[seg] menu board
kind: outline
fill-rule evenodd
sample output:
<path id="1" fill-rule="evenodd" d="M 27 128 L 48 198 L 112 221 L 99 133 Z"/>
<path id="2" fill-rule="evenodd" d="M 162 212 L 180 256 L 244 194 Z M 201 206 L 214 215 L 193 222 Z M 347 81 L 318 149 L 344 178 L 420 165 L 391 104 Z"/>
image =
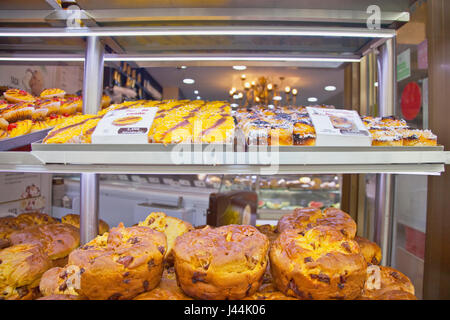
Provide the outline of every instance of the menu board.
<path id="1" fill-rule="evenodd" d="M 306 107 L 316 131 L 316 146 L 371 146 L 371 135 L 363 123 L 358 113 L 353 110 L 329 109 L 322 108 Z"/>

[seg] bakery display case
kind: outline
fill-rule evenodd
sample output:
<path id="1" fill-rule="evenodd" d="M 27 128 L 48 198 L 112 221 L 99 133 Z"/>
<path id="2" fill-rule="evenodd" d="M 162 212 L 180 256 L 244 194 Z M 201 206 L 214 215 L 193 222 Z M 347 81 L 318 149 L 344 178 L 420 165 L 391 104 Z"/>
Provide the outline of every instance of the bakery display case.
<path id="1" fill-rule="evenodd" d="M 274 176 L 258 175 L 224 175 L 220 185 L 219 192 L 242 191 L 255 191 L 258 197 L 257 224 L 275 223 L 285 214 L 291 212 L 297 208 L 312 207 L 320 208 L 333 207 L 339 208 L 340 204 L 342 183 L 342 175 L 278 175 Z"/>
<path id="2" fill-rule="evenodd" d="M 198 12 L 193 8 L 139 8 L 139 3 L 92 1 L 78 0 L 77 20 L 70 19 L 72 11 L 48 9 L 47 14 L 33 12 L 21 18 L 22 7 L 9 13 L 0 11 L 0 19 L 8 23 L 0 29 L 0 61 L 6 64 L 37 61 L 41 64 L 84 63 L 83 91 L 78 110 L 43 134 L 34 133 L 0 141 L 0 150 L 7 150 L 31 143 L 31 151 L 0 151 L 0 171 L 74 175 L 67 179 L 79 193 L 70 210 L 80 214 L 75 223 L 79 232 L 56 259 L 67 258 L 67 250 L 80 246 L 69 256 L 69 263 L 41 273 L 54 263 L 37 248 L 25 246 L 19 250 L 30 252 L 42 261 L 39 275 L 33 275 L 33 283 L 8 289 L 7 298 L 25 298 L 35 293 L 36 283 L 42 275 L 40 290 L 48 297 L 64 295 L 68 299 L 91 299 L 232 298 L 279 297 L 273 299 L 416 299 L 410 280 L 399 271 L 386 268 L 391 259 L 395 182 L 398 175 L 442 176 L 450 163 L 450 155 L 440 143 L 439 132 L 405 128 L 403 121 L 394 117 L 396 102 L 396 31 L 409 20 L 408 7 L 381 2 L 392 10 L 383 12 L 379 28 L 368 28 L 366 7 L 316 9 L 306 13 L 291 1 L 281 1 L 276 12 L 268 8 L 259 8 L 258 13 L 235 5 L 225 8 L 206 7 Z M 333 128 L 354 135 L 367 131 L 364 145 L 324 145 L 317 142 L 312 119 L 305 116 L 305 106 L 281 106 L 277 113 L 267 104 L 238 110 L 227 101 L 215 97 L 205 101 L 194 97 L 163 100 L 143 83 L 137 86 L 145 100 L 128 101 L 102 108 L 104 70 L 120 62 L 144 69 L 158 66 L 195 68 L 217 66 L 229 68 L 238 64 L 250 67 L 293 68 L 343 68 L 354 64 L 370 73 L 370 93 L 362 86 L 357 95 L 368 100 L 377 95 L 376 112 L 362 108 L 358 118 L 367 127 L 362 131 L 342 117 L 330 122 Z M 196 229 L 207 216 L 180 205 L 180 195 L 207 198 L 213 193 L 232 193 L 225 203 L 240 202 L 239 192 L 251 198 L 252 207 L 240 206 L 250 218 L 240 219 L 237 223 L 258 225 L 259 229 L 246 225 Z M 286 259 L 285 248 L 293 245 L 299 252 L 306 248 L 319 258 L 335 254 L 327 249 L 334 248 L 345 257 L 345 266 L 355 267 L 343 276 L 339 268 L 308 274 L 307 281 L 290 274 L 289 266 L 311 264 L 311 257 L 300 255 Z M 240 281 L 209 261 L 219 241 L 235 247 L 236 259 L 254 267 L 243 269 L 251 280 Z M 139 140 L 113 140 L 106 129 L 99 141 L 95 131 L 100 122 L 114 114 L 109 127 L 140 123 L 146 117 L 135 110 L 158 108 L 150 122 L 126 132 L 140 132 Z M 119 212 L 121 201 L 108 200 L 111 206 L 106 211 L 100 184 L 106 185 L 119 196 L 125 184 L 135 194 L 156 193 L 139 203 L 132 212 Z M 363 183 L 349 184 L 343 180 L 351 175 L 361 182 L 367 174 L 375 176 L 374 218 L 366 219 Z M 104 251 L 109 285 L 102 293 L 95 289 L 103 285 L 95 276 L 100 264 L 89 267 L 88 256 Z M 280 217 L 293 214 L 290 224 L 297 226 L 277 237 L 274 228 L 263 224 L 278 225 Z M 264 288 L 260 288 L 269 259 L 275 281 Z M 195 239 L 212 240 L 204 258 L 195 254 L 202 242 Z M 306 237 L 316 243 L 328 235 L 323 250 L 303 241 Z M 330 228 L 343 217 L 350 232 Z M 25 226 L 18 217 L 6 227 L 19 231 Z M 140 256 L 146 267 L 133 269 L 133 254 Z M 82 289 L 66 279 L 78 281 L 83 273 L 88 284 Z M 110 233 L 98 236 L 102 220 L 111 226 Z M 177 275 L 163 266 L 164 259 L 172 259 Z M 39 222 L 38 232 L 52 234 L 57 233 Z M 3 261 L 9 260 L 15 248 L 0 252 Z M 213 285 L 220 276 L 234 286 Z M 198 260 L 196 266 L 179 262 L 193 258 Z M 121 279 L 130 289 L 114 280 L 120 269 Z M 127 83 L 137 87 L 126 68 Z M 60 218 L 68 216 L 63 204 L 59 211 Z M 126 253 L 118 261 L 113 259 L 119 250 Z M 140 251 L 139 243 L 145 244 L 152 250 Z M 259 244 L 257 250 L 249 244 L 250 238 Z M 244 268 L 230 260 L 229 268 Z M 356 234 L 373 241 L 357 241 Z M 144 232 L 138 227 L 149 227 L 155 231 Z M 269 240 L 275 249 L 268 256 Z M 356 288 L 364 289 L 364 295 L 359 297 Z M 380 290 L 381 282 L 392 290 Z M 176 246 L 173 239 L 184 236 Z M 380 247 L 384 254 L 382 258 L 377 255 Z M 112 72 L 112 83 L 119 73 Z M 357 197 L 356 206 L 348 204 Z M 29 119 L 19 119 L 31 125 Z"/>

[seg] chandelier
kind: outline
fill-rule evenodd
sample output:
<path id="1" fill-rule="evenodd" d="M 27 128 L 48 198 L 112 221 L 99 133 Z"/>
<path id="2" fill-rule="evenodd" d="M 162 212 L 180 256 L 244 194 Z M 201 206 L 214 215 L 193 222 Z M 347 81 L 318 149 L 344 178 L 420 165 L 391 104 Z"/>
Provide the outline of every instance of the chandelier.
<path id="1" fill-rule="evenodd" d="M 295 105 L 298 92 L 298 90 L 289 86 L 284 86 L 284 91 L 282 90 L 284 77 L 279 77 L 279 83 L 275 83 L 264 76 L 262 76 L 252 81 L 248 81 L 246 75 L 242 73 L 241 78 L 241 89 L 234 88 L 236 87 L 231 88 L 229 92 L 231 103 L 238 104 L 244 107 L 261 104 L 279 106 Z"/>

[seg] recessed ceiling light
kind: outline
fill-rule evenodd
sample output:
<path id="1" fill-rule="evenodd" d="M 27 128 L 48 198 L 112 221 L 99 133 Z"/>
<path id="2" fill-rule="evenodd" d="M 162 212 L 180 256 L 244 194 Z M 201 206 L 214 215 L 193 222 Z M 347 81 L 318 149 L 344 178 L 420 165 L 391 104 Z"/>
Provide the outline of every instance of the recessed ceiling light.
<path id="1" fill-rule="evenodd" d="M 274 95 L 273 100 L 278 101 L 282 100 L 282 97 L 280 96 L 275 96 Z"/>
<path id="2" fill-rule="evenodd" d="M 183 66 L 185 65 L 181 66 L 181 69 L 186 69 L 187 67 L 188 66 Z"/>
<path id="3" fill-rule="evenodd" d="M 187 84 L 191 84 L 195 83 L 195 80 L 188 78 L 187 78 L 183 80 L 183 83 Z"/>
<path id="4" fill-rule="evenodd" d="M 334 86 L 327 86 L 323 89 L 326 91 L 335 91 L 336 89 L 336 87 Z"/>
<path id="5" fill-rule="evenodd" d="M 318 99 L 314 97 L 311 97 L 307 99 L 309 103 L 310 102 L 317 102 L 318 100 Z"/>
<path id="6" fill-rule="evenodd" d="M 198 90 L 194 90 L 194 94 L 198 94 L 200 92 Z"/>
<path id="7" fill-rule="evenodd" d="M 235 65 L 237 66 L 233 66 L 234 71 L 235 70 L 240 70 L 238 71 L 245 70 L 246 70 L 247 67 L 245 66 Z"/>

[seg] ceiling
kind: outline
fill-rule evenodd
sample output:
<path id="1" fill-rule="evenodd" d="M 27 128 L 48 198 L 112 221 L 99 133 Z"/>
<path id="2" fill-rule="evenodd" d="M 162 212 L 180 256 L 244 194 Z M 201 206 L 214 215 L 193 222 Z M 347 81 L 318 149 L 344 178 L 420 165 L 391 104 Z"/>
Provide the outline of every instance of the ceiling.
<path id="1" fill-rule="evenodd" d="M 319 99 L 318 103 L 322 103 L 326 102 L 330 104 L 342 105 L 342 97 L 344 82 L 344 72 L 342 68 L 316 68 L 294 67 L 249 67 L 243 71 L 239 71 L 235 70 L 231 67 L 188 67 L 185 69 L 181 69 L 174 67 L 154 67 L 146 69 L 162 87 L 179 87 L 183 94 L 188 99 L 196 99 L 197 95 L 194 94 L 194 90 L 198 90 L 201 98 L 207 100 L 225 100 L 229 99 L 229 91 L 233 86 L 240 90 L 242 87 L 242 82 L 240 76 L 245 73 L 247 81 L 251 82 L 261 76 L 266 76 L 274 83 L 280 84 L 279 76 L 285 77 L 282 83 L 282 88 L 288 86 L 298 89 L 297 104 L 312 104 L 307 101 L 307 97 L 316 97 Z M 323 89 L 328 85 L 333 85 L 337 87 L 337 90 L 333 92 L 328 92 Z M 184 78 L 191 78 L 195 80 L 194 84 L 189 85 L 182 82 Z"/>

